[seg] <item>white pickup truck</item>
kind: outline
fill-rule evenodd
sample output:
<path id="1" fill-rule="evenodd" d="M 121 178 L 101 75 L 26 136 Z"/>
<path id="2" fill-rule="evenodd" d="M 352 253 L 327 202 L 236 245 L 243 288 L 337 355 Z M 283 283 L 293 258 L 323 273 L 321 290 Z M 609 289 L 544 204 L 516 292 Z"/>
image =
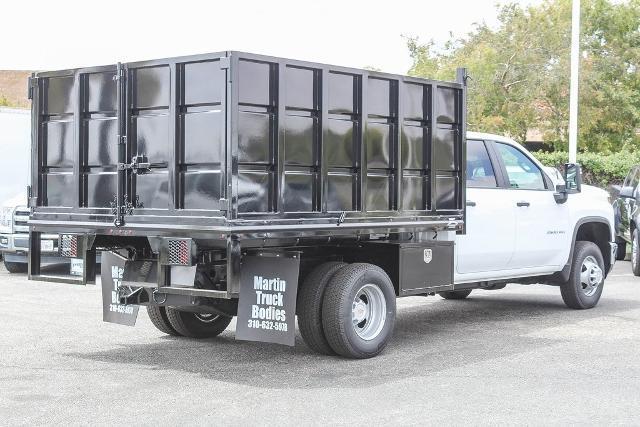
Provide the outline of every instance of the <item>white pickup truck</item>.
<path id="1" fill-rule="evenodd" d="M 445 298 L 464 298 L 474 289 L 496 289 L 513 282 L 556 284 L 570 308 L 591 308 L 598 302 L 615 254 L 613 210 L 602 191 L 581 185 L 579 165 L 567 164 L 561 185 L 528 152 L 508 138 L 466 132 L 466 69 L 456 69 L 456 82 L 442 82 L 231 51 L 203 55 L 34 74 L 28 83 L 32 101 L 32 170 L 30 196 L 30 279 L 87 283 L 96 280 L 96 252 L 102 251 L 101 277 L 104 321 L 133 326 L 140 306 L 146 306 L 152 323 L 163 333 L 194 338 L 210 338 L 222 333 L 236 316 L 236 339 L 295 345 L 296 321 L 304 341 L 317 352 L 355 358 L 373 357 L 383 350 L 393 333 L 397 297 L 440 294 Z M 40 240 L 49 234 L 58 234 L 61 255 L 75 260 L 78 277 L 52 277 L 41 274 Z"/>
<path id="2" fill-rule="evenodd" d="M 605 191 L 591 186 L 581 185 L 578 172 L 572 188 L 561 191 L 564 184 L 549 175 L 543 166 L 532 154 L 511 139 L 495 135 L 469 132 L 467 136 L 467 202 L 466 234 L 455 237 L 455 291 L 440 293 L 444 298 L 465 298 L 475 287 L 498 288 L 509 282 L 542 282 L 559 285 L 564 302 L 571 308 L 589 308 L 596 305 L 602 292 L 604 279 L 615 261 L 615 244 L 613 211 Z"/>

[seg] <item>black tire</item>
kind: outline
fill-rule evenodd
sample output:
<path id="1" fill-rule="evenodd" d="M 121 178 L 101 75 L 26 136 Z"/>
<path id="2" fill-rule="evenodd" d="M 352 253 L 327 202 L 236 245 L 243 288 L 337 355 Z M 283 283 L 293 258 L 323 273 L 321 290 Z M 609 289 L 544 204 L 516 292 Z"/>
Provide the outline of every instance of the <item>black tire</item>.
<path id="1" fill-rule="evenodd" d="M 223 332 L 231 322 L 232 318 L 226 316 L 211 314 L 203 314 L 181 311 L 167 306 L 166 311 L 167 317 L 172 328 L 180 335 L 191 338 L 211 338 L 217 336 Z"/>
<path id="2" fill-rule="evenodd" d="M 319 353 L 327 355 L 334 355 L 335 353 L 327 341 L 324 333 L 322 319 L 322 303 L 326 288 L 332 277 L 342 268 L 348 264 L 340 262 L 327 262 L 318 266 L 311 271 L 304 280 L 298 292 L 297 299 L 298 324 L 301 335 L 307 345 L 313 350 Z"/>
<path id="3" fill-rule="evenodd" d="M 592 242 L 586 241 L 577 241 L 575 244 L 574 253 L 569 280 L 560 286 L 562 298 L 564 302 L 569 308 L 578 309 L 586 309 L 594 307 L 599 301 L 604 285 L 604 274 L 605 270 L 603 258 L 600 250 L 597 245 Z M 590 269 L 583 265 L 588 262 L 587 258 L 594 260 L 600 270 L 600 279 L 596 287 L 590 287 L 581 280 L 581 276 L 583 273 L 587 276 L 591 277 Z M 594 275 L 598 276 L 597 271 Z"/>
<path id="4" fill-rule="evenodd" d="M 472 291 L 472 290 L 468 289 L 470 290 L 452 291 L 447 291 L 439 292 L 438 294 L 443 298 L 449 300 L 459 300 L 464 299 L 468 297 Z"/>
<path id="5" fill-rule="evenodd" d="M 6 269 L 9 273 L 27 273 L 28 269 L 28 265 L 27 263 L 23 263 L 9 262 L 5 260 L 3 261 Z"/>
<path id="6" fill-rule="evenodd" d="M 640 237 L 637 229 L 634 229 L 632 236 L 632 246 L 631 257 L 632 271 L 635 276 L 640 276 Z"/>
<path id="7" fill-rule="evenodd" d="M 617 245 L 616 260 L 620 261 L 625 260 L 626 256 L 626 249 L 627 245 L 626 241 L 622 240 L 623 239 L 618 239 L 616 243 L 617 243 Z"/>
<path id="8" fill-rule="evenodd" d="M 385 271 L 375 265 L 363 263 L 354 263 L 341 268 L 333 277 L 327 286 L 323 300 L 322 319 L 325 336 L 332 349 L 339 355 L 350 358 L 369 358 L 377 355 L 383 350 L 391 338 L 394 330 L 396 307 L 394 286 Z M 385 316 L 378 322 L 366 320 L 355 326 L 353 322 L 355 297 L 365 288 L 377 297 L 368 302 L 364 298 L 357 301 L 367 307 L 371 305 L 375 316 Z M 361 336 L 370 327 L 374 328 L 370 337 L 366 339 Z M 356 332 L 356 328 L 364 328 L 364 331 Z M 368 313 L 366 309 L 360 312 Z"/>
<path id="9" fill-rule="evenodd" d="M 147 311 L 148 315 L 153 325 L 159 330 L 164 333 L 175 336 L 181 336 L 171 325 L 167 317 L 166 308 L 162 306 L 152 305 L 147 305 Z"/>

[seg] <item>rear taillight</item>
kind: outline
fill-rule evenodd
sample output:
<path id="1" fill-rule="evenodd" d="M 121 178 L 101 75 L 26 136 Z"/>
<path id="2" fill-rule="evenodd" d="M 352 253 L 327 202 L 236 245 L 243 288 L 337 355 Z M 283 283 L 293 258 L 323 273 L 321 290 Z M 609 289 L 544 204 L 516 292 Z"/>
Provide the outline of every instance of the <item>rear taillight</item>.
<path id="1" fill-rule="evenodd" d="M 70 234 L 63 234 L 59 236 L 59 252 L 62 257 L 74 258 L 78 258 L 79 249 L 79 236 Z"/>
<path id="2" fill-rule="evenodd" d="M 168 239 L 168 249 L 167 264 L 172 265 L 177 265 L 188 266 L 192 265 L 192 239 Z"/>

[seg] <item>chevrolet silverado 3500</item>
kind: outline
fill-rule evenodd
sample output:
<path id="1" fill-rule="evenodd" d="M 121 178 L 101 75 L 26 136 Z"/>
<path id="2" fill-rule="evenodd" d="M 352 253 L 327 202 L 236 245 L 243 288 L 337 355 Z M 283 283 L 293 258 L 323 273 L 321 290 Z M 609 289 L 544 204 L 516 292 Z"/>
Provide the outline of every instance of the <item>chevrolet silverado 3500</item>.
<path id="1" fill-rule="evenodd" d="M 393 334 L 397 296 L 441 294 L 444 298 L 462 299 L 474 288 L 496 289 L 508 282 L 543 282 L 559 286 L 565 303 L 572 308 L 594 307 L 615 257 L 612 210 L 598 191 L 581 185 L 579 166 L 567 164 L 564 185 L 556 185 L 530 153 L 506 138 L 466 132 L 466 71 L 460 68 L 454 83 L 230 51 L 201 55 L 34 74 L 29 84 L 33 115 L 29 272 L 31 279 L 94 282 L 96 250 L 102 251 L 101 276 L 104 320 L 133 326 L 140 306 L 146 306 L 151 322 L 164 333 L 194 338 L 216 337 L 237 315 L 236 338 L 294 345 L 295 318 L 304 341 L 315 351 L 355 358 L 372 357 L 382 351 Z M 44 276 L 40 269 L 40 233 L 58 233 L 60 254 L 82 264 L 84 275 L 75 279 Z"/>

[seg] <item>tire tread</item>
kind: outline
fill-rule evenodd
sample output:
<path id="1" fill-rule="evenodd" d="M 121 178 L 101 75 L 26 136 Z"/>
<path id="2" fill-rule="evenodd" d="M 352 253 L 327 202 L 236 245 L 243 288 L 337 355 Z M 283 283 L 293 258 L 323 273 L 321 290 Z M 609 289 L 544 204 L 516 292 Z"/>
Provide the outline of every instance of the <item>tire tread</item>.
<path id="1" fill-rule="evenodd" d="M 301 336 L 307 345 L 313 350 L 319 353 L 327 355 L 335 355 L 335 352 L 328 342 L 325 336 L 322 320 L 322 313 L 323 299 L 327 286 L 335 274 L 341 269 L 348 264 L 341 262 L 327 262 L 318 266 L 309 273 L 303 282 L 298 295 L 298 325 Z"/>
<path id="2" fill-rule="evenodd" d="M 157 329 L 166 334 L 174 336 L 178 336 L 180 335 L 171 325 L 167 317 L 166 310 L 165 308 L 160 306 L 154 305 L 147 305 L 147 313 L 152 323 Z"/>

